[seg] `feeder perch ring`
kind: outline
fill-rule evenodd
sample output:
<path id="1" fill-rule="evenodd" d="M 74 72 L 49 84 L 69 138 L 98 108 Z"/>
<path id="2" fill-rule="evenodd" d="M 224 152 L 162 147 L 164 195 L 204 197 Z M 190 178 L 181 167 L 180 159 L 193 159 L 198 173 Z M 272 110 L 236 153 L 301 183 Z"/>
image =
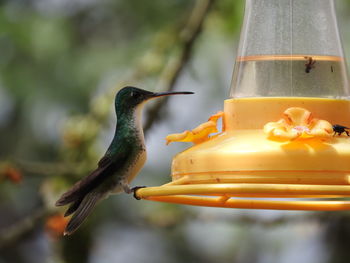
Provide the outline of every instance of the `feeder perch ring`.
<path id="1" fill-rule="evenodd" d="M 148 200 L 173 203 L 190 205 L 216 207 L 252 209 L 267 209 L 290 210 L 306 210 L 323 211 L 346 210 L 350 210 L 350 201 L 339 201 L 339 198 L 346 198 L 350 197 L 350 185 L 312 185 L 290 184 L 256 184 L 252 183 L 222 184 L 183 184 L 179 185 L 177 181 L 157 187 L 148 187 L 137 190 L 136 194 L 139 198 Z M 270 199 L 283 198 L 283 200 L 272 200 Z"/>

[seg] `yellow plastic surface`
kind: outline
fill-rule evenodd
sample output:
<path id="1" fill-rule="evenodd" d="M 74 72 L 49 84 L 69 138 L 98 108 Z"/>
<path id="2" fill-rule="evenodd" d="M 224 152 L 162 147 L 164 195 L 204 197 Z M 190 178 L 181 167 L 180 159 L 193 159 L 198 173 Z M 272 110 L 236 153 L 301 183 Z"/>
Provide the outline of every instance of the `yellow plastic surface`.
<path id="1" fill-rule="evenodd" d="M 193 146 L 174 157 L 172 165 L 172 182 L 162 186 L 139 189 L 136 194 L 141 198 L 150 200 L 194 205 L 239 208 L 303 210 L 350 210 L 350 202 L 338 199 L 350 197 L 350 138 L 344 134 L 340 136 L 334 136 L 326 140 L 315 139 L 297 140 L 284 142 L 269 140 L 263 130 L 264 125 L 269 122 L 278 121 L 285 110 L 291 107 L 303 107 L 312 113 L 314 118 L 325 120 L 333 124 L 339 124 L 350 127 L 350 101 L 342 100 L 315 98 L 245 98 L 225 100 L 223 127 L 222 133 L 204 142 Z M 275 198 L 286 198 L 280 201 Z M 316 200 L 304 200 L 312 198 Z"/>

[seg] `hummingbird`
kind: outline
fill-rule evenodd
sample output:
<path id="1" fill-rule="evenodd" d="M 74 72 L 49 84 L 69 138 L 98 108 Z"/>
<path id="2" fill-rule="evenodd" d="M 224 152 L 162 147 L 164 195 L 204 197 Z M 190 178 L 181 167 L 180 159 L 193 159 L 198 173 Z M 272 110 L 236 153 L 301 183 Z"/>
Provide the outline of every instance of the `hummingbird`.
<path id="1" fill-rule="evenodd" d="M 112 141 L 106 152 L 97 164 L 97 168 L 84 178 L 77 182 L 57 200 L 56 206 L 70 205 L 64 215 L 65 216 L 73 215 L 65 228 L 64 235 L 70 235 L 77 229 L 92 211 L 98 202 L 106 198 L 111 194 L 115 194 L 124 192 L 129 194 L 133 192 L 136 199 L 135 191 L 143 186 L 137 186 L 132 188 L 128 185 L 136 176 L 143 166 L 146 160 L 146 150 L 142 124 L 142 110 L 145 102 L 151 99 L 170 95 L 193 94 L 193 92 L 172 92 L 156 93 L 134 87 L 127 86 L 121 89 L 117 94 L 115 98 L 115 109 L 117 117 L 117 123 L 114 136 Z"/>

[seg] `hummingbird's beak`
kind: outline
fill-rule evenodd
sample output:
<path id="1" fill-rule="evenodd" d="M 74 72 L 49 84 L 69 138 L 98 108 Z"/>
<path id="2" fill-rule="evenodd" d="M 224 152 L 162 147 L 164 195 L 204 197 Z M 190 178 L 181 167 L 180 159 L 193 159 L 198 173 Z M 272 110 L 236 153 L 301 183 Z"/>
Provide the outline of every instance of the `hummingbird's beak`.
<path id="1" fill-rule="evenodd" d="M 194 94 L 194 92 L 182 91 L 178 91 L 180 92 L 167 92 L 157 93 L 153 93 L 153 95 L 151 95 L 151 98 L 153 98 L 165 96 L 175 95 L 179 95 Z"/>

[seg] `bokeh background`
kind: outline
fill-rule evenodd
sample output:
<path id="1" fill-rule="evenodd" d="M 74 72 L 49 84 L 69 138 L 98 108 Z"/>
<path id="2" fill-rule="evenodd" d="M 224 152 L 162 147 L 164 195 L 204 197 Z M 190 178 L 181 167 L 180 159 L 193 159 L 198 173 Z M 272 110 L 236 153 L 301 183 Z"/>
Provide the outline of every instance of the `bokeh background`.
<path id="1" fill-rule="evenodd" d="M 133 184 L 150 186 L 168 183 L 172 156 L 189 146 L 180 142 L 166 146 L 164 138 L 168 134 L 193 128 L 223 107 L 223 101 L 228 97 L 231 76 L 244 8 L 244 0 L 60 0 L 5 0 L 0 2 L 0 263 L 79 262 L 101 263 L 114 262 L 168 263 L 183 262 L 286 263 L 290 262 L 309 263 L 340 263 L 349 261 L 350 227 L 350 214 L 346 212 L 321 213 L 218 209 L 138 201 L 125 194 L 111 197 L 98 205 L 95 211 L 73 236 L 62 237 L 62 227 L 65 223 L 61 210 L 54 207 L 54 202 L 63 191 L 94 168 L 111 141 L 116 123 L 113 102 L 116 91 L 127 84 L 150 90 L 157 91 L 170 89 L 195 91 L 195 96 L 174 96 L 161 104 L 152 103 L 146 108 L 144 117 L 149 161 Z M 336 0 L 339 24 L 348 63 L 350 56 L 350 0 Z"/>

